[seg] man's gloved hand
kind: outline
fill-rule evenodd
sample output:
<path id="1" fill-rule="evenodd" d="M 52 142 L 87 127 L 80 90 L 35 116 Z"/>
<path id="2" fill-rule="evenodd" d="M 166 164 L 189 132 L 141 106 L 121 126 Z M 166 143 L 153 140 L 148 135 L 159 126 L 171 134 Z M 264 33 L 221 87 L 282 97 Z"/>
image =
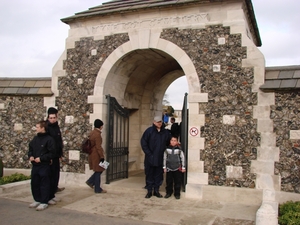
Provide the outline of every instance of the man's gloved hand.
<path id="1" fill-rule="evenodd" d="M 105 160 L 104 158 L 101 158 L 100 161 L 101 162 L 103 163 Z"/>

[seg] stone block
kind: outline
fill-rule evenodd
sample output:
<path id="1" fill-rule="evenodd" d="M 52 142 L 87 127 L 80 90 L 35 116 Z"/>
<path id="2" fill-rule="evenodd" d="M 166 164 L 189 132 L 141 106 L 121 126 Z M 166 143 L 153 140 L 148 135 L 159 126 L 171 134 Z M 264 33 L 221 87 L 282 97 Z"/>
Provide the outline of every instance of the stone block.
<path id="1" fill-rule="evenodd" d="M 290 139 L 297 139 L 295 140 L 300 139 L 300 130 L 290 130 Z"/>
<path id="2" fill-rule="evenodd" d="M 256 179 L 256 188 L 259 189 L 271 189 L 279 191 L 281 188 L 281 177 L 276 175 L 266 174 L 264 174 L 258 173 Z"/>
<path id="3" fill-rule="evenodd" d="M 153 28 L 155 29 L 151 29 L 149 44 L 149 48 L 157 48 L 158 43 L 162 29 L 160 28 Z"/>
<path id="4" fill-rule="evenodd" d="M 251 163 L 251 173 L 258 173 L 265 174 L 274 175 L 274 161 L 258 160 L 252 160 Z"/>
<path id="5" fill-rule="evenodd" d="M 73 124 L 74 122 L 74 116 L 65 116 L 65 123 L 68 124 Z"/>
<path id="6" fill-rule="evenodd" d="M 273 132 L 273 121 L 269 119 L 258 119 L 257 122 L 257 131 L 260 132 Z"/>
<path id="7" fill-rule="evenodd" d="M 213 65 L 213 72 L 221 72 L 221 66 L 219 65 Z"/>
<path id="8" fill-rule="evenodd" d="M 191 103 L 197 103 L 208 102 L 208 93 L 192 93 L 188 95 L 188 102 Z"/>
<path id="9" fill-rule="evenodd" d="M 74 160 L 79 161 L 80 159 L 80 151 L 76 150 L 71 150 L 67 151 L 69 152 L 69 160 Z"/>
<path id="10" fill-rule="evenodd" d="M 236 124 L 235 123 L 236 118 L 235 117 L 234 115 L 224 115 L 223 118 L 223 124 L 232 125 Z"/>
<path id="11" fill-rule="evenodd" d="M 193 172 L 188 172 L 187 177 L 187 182 L 190 184 L 208 184 L 208 175 L 207 173 Z"/>
<path id="12" fill-rule="evenodd" d="M 275 147 L 276 145 L 276 134 L 275 134 L 272 132 L 264 132 L 262 133 L 261 134 L 261 145 L 259 145 L 263 148 L 264 147 Z"/>
<path id="13" fill-rule="evenodd" d="M 226 166 L 226 178 L 230 178 L 237 179 L 243 178 L 243 171 L 242 167 L 236 166 Z"/>
<path id="14" fill-rule="evenodd" d="M 5 104 L 4 103 L 0 103 L 0 110 L 6 109 L 5 108 Z"/>
<path id="15" fill-rule="evenodd" d="M 264 104 L 264 106 L 275 105 L 275 93 L 264 93 L 260 92 L 259 94 L 258 92 L 258 104 L 259 106 L 263 106 Z"/>
<path id="16" fill-rule="evenodd" d="M 202 188 L 202 200 L 211 201 L 216 201 L 216 199 L 221 202 L 230 202 L 243 204 L 252 205 L 258 205 L 261 203 L 262 199 L 262 190 L 251 189 L 247 188 L 241 188 L 229 187 L 219 186 L 203 185 Z"/>
<path id="17" fill-rule="evenodd" d="M 189 103 L 189 113 L 192 114 L 199 114 L 199 103 Z"/>
<path id="18" fill-rule="evenodd" d="M 257 147 L 257 160 L 264 160 L 279 161 L 279 156 L 280 150 L 279 152 L 279 147 Z"/>
<path id="19" fill-rule="evenodd" d="M 293 193 L 280 191 L 276 191 L 275 194 L 276 201 L 280 203 L 280 204 L 284 203 L 288 201 L 300 201 L 300 194 L 298 193 Z"/>
<path id="20" fill-rule="evenodd" d="M 200 150 L 198 149 L 190 149 L 189 147 L 188 152 L 189 162 L 192 161 L 198 161 L 196 162 L 200 161 Z"/>
<path id="21" fill-rule="evenodd" d="M 204 163 L 203 161 L 191 160 L 190 159 L 191 158 L 189 154 L 189 159 L 188 165 L 189 173 L 192 172 L 192 173 L 194 172 L 198 173 L 196 172 L 200 173 L 198 172 L 203 173 L 204 171 Z"/>
<path id="22" fill-rule="evenodd" d="M 195 71 L 192 73 L 186 74 L 186 76 L 188 83 L 189 91 L 189 95 L 196 94 L 194 93 L 199 93 L 200 91 L 200 85 L 197 72 Z M 205 94 L 204 92 L 203 94 Z"/>
<path id="23" fill-rule="evenodd" d="M 201 136 L 195 137 L 193 136 L 189 136 L 189 140 L 188 147 L 190 149 L 196 149 L 194 150 L 198 149 L 201 150 L 199 149 L 204 149 L 205 139 L 200 137 Z"/>
<path id="24" fill-rule="evenodd" d="M 226 39 L 224 37 L 220 37 L 219 39 L 218 37 L 218 45 L 224 45 L 226 43 Z"/>
<path id="25" fill-rule="evenodd" d="M 23 125 L 20 123 L 15 123 L 14 126 L 14 131 L 22 131 L 23 129 Z"/>
<path id="26" fill-rule="evenodd" d="M 189 123 L 192 124 L 198 124 L 196 125 L 201 126 L 205 125 L 205 115 L 203 114 L 190 114 L 189 117 Z"/>
<path id="27" fill-rule="evenodd" d="M 254 106 L 253 109 L 253 118 L 258 119 L 256 118 L 260 118 L 269 119 L 270 117 L 270 106 Z"/>

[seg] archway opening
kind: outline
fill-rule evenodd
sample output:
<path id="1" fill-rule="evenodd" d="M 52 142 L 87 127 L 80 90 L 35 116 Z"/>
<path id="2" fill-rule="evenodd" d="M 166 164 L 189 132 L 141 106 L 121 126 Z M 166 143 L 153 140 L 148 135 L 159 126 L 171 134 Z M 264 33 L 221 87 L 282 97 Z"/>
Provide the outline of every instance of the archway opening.
<path id="1" fill-rule="evenodd" d="M 144 156 L 140 146 L 140 138 L 145 129 L 151 126 L 154 116 L 161 115 L 163 109 L 162 106 L 162 102 L 167 89 L 174 81 L 180 77 L 184 76 L 183 70 L 177 61 L 170 55 L 158 49 L 137 49 L 126 54 L 115 62 L 109 71 L 105 81 L 103 93 L 106 95 L 109 94 L 117 99 L 120 105 L 130 110 L 129 129 L 129 171 L 140 170 L 144 168 L 143 160 Z"/>

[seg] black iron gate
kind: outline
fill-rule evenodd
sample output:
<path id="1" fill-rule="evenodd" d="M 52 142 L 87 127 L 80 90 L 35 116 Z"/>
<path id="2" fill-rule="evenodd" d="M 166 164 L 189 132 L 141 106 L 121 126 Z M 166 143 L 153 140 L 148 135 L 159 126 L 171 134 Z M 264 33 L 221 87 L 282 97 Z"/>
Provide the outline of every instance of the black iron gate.
<path id="1" fill-rule="evenodd" d="M 182 120 L 180 125 L 181 129 L 180 140 L 182 149 L 184 153 L 186 166 L 186 173 L 183 173 L 183 190 L 185 193 L 185 187 L 187 183 L 188 164 L 188 117 L 187 98 L 188 93 L 185 93 L 183 105 L 182 112 Z"/>
<path id="2" fill-rule="evenodd" d="M 129 143 L 129 111 L 120 106 L 116 99 L 110 95 L 106 95 L 107 101 L 108 115 L 107 138 L 106 159 L 110 164 L 106 172 L 106 184 L 109 184 L 111 181 L 119 179 L 128 178 L 128 161 L 129 147 L 128 149 Z"/>

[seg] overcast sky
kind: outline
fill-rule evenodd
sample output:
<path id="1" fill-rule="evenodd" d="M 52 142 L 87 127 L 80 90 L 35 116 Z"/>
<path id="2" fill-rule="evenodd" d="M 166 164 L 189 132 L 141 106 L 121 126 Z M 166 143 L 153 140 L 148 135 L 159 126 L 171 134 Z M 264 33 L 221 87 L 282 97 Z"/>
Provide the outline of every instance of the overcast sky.
<path id="1" fill-rule="evenodd" d="M 69 27 L 60 21 L 60 19 L 73 15 L 74 13 L 86 10 L 91 7 L 99 5 L 109 0 L 11 0 L 0 0 L 0 77 L 51 77 L 52 68 L 64 50 Z M 266 60 L 266 66 L 300 65 L 300 47 L 299 43 L 300 23 L 300 14 L 299 12 L 300 0 L 252 0 L 262 42 L 260 49 L 264 55 Z M 168 100 L 175 109 L 181 109 L 184 93 L 188 92 L 185 77 L 182 77 L 175 81 L 167 90 Z"/>

